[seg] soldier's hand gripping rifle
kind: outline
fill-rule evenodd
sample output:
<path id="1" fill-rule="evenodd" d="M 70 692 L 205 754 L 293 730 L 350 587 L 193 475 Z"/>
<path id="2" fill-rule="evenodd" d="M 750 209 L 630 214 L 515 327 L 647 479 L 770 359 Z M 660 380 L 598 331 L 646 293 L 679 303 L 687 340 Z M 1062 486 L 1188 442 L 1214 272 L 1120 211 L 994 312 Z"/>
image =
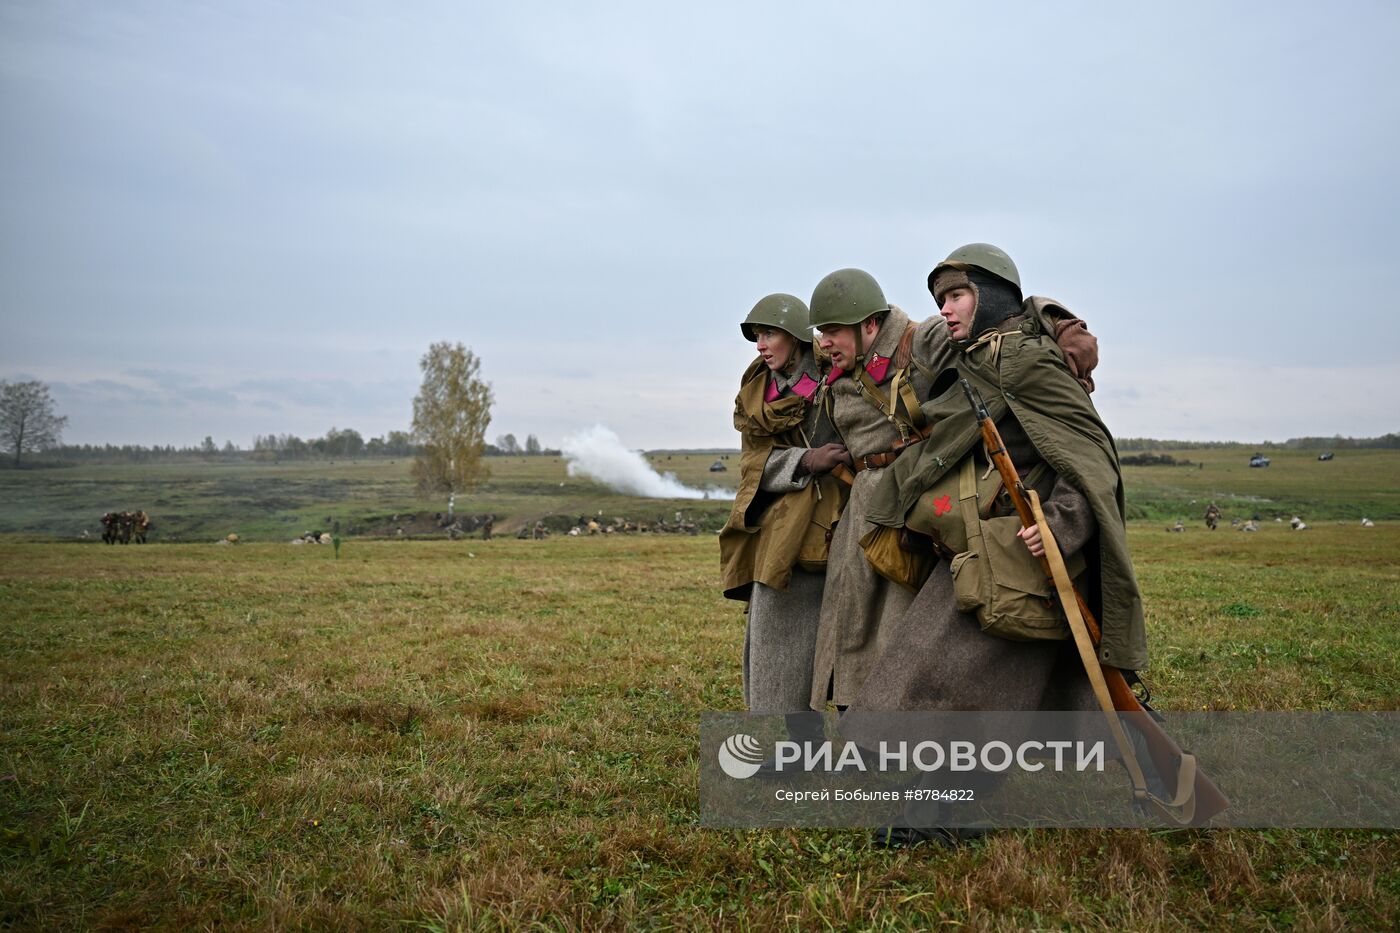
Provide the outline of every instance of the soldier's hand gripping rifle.
<path id="1" fill-rule="evenodd" d="M 1087 603 L 1069 579 L 1059 549 L 1041 513 L 1039 499 L 1033 490 L 1028 494 L 980 394 L 966 379 L 959 380 L 977 419 L 989 460 L 995 465 L 1024 528 L 1039 526 L 1046 555 L 1039 560 L 1048 577 L 1052 578 L 1087 673 L 1121 751 L 1139 801 L 1149 801 L 1170 818 L 1182 824 L 1202 824 L 1228 806 L 1228 801 L 1216 785 L 1195 766 L 1195 761 L 1161 727 L 1154 712 L 1136 695 L 1122 669 L 1100 663 L 1096 650 L 1102 633 Z M 1132 746 L 1127 740 L 1116 713 L 1127 714 L 1122 717 L 1140 733 L 1156 771 L 1168 785 L 1169 800 L 1161 800 L 1148 792 Z"/>

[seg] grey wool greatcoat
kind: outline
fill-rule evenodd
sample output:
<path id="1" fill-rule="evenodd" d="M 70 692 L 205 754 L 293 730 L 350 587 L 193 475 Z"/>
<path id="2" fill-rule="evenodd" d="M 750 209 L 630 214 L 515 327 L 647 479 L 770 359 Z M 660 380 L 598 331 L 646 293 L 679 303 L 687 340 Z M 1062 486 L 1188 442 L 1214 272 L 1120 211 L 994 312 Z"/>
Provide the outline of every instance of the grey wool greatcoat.
<path id="1" fill-rule="evenodd" d="M 1023 476 L 1039 463 L 1048 468 L 1034 486 L 1044 502 L 1046 519 L 1065 556 L 1082 551 L 1089 569 L 1077 584 L 1103 627 L 1102 659 L 1116 666 L 1136 668 L 1146 665 L 1146 645 L 1140 599 L 1126 547 L 1122 482 L 1111 437 L 1052 340 L 1041 332 L 1035 320 L 1014 318 L 1003 324 L 1004 339 L 966 349 L 957 367 L 985 396 L 1009 454 Z M 1098 708 L 1072 641 L 1010 641 L 983 633 L 975 615 L 957 611 L 948 561 L 939 560 L 905 615 L 891 622 L 881 639 L 885 649 L 872 676 L 861 688 L 843 726 L 870 739 L 865 710 L 1086 710 Z M 925 411 L 947 411 L 924 446 L 886 475 L 867 513 L 873 522 L 889 522 L 906 513 L 899 509 L 928 485 L 928 478 L 952 469 L 970 452 L 982 468 L 987 462 L 965 399 L 939 397 L 925 404 Z"/>
<path id="2" fill-rule="evenodd" d="M 1113 441 L 1083 387 L 1036 316 L 1007 320 L 989 342 L 980 341 L 960 352 L 955 372 L 979 390 L 1008 447 L 1026 446 L 1089 501 L 1097 524 L 1094 546 L 1084 554 L 1095 577 L 1081 591 L 1099 622 L 1102 635 L 1097 651 L 1100 661 L 1130 671 L 1147 667 L 1147 643 L 1143 605 L 1126 539 L 1124 488 Z M 981 443 L 976 422 L 961 390 L 954 384 L 921 406 L 926 416 L 936 424 L 931 437 L 887 468 L 866 509 L 870 523 L 898 529 L 917 499 Z"/>
<path id="3" fill-rule="evenodd" d="M 847 503 L 832 538 L 816 642 L 810 702 L 813 709 L 824 710 L 829 701 L 841 706 L 849 705 L 883 653 L 888 623 L 905 615 L 914 595 L 876 573 L 865 557 L 859 540 L 868 529 L 865 512 L 883 468 L 858 471 Z M 828 388 L 833 423 L 854 459 L 865 456 L 890 451 L 901 438 L 900 430 L 860 393 L 856 378 L 848 373 L 829 379 Z M 956 348 L 949 339 L 946 324 L 937 316 L 916 325 L 910 350 L 912 359 L 934 374 L 951 364 Z M 866 357 L 892 358 L 911 321 L 899 308 L 890 309 Z M 920 366 L 910 365 L 907 371 L 918 398 L 927 398 L 931 386 Z M 877 384 L 886 389 L 896 370 L 892 363 Z"/>
<path id="4" fill-rule="evenodd" d="M 1073 641 L 1011 641 L 983 633 L 975 616 L 956 609 L 949 563 L 941 558 L 903 616 L 888 622 L 881 639 L 884 649 L 873 675 L 863 684 L 843 722 L 843 730 L 862 733 L 861 711 L 918 710 L 1093 710 L 1098 708 Z M 1046 519 L 1066 557 L 1084 548 L 1095 536 L 1097 524 L 1090 502 L 1068 482 L 1050 471 L 1032 486 L 1041 495 Z M 1037 461 L 1033 447 L 1011 450 L 1019 469 L 1026 470 Z"/>
<path id="5" fill-rule="evenodd" d="M 784 587 L 781 580 L 764 582 L 768 574 L 752 574 L 743 656 L 743 683 L 745 704 L 752 713 L 798 712 L 806 708 L 810 691 L 814 646 L 825 575 L 793 565 Z M 807 491 L 814 478 L 809 474 L 798 475 L 800 462 L 807 450 L 836 439 L 817 406 L 809 403 L 799 429 L 799 445 L 771 447 L 763 463 L 755 500 L 762 513 L 753 517 L 761 527 L 779 496 Z M 792 373 L 775 377 L 782 397 L 793 396 L 793 386 L 805 377 L 819 383 L 821 376 L 809 346 L 799 346 L 800 355 Z M 748 468 L 758 465 L 749 459 Z"/>

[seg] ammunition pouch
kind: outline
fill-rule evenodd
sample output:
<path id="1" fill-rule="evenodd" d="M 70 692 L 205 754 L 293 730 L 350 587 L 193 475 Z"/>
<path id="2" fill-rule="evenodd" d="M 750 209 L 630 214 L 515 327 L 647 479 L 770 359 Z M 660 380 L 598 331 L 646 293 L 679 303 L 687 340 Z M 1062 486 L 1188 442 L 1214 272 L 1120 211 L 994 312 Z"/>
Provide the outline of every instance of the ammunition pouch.
<path id="1" fill-rule="evenodd" d="M 1018 515 L 995 515 L 1002 486 L 1000 475 L 995 469 L 979 479 L 973 455 L 968 455 L 918 499 L 906 517 L 906 531 L 918 536 L 926 536 L 939 556 L 948 559 L 957 609 L 975 615 L 984 633 L 1011 640 L 1059 640 L 1069 637 L 1069 627 L 1055 594 L 1053 583 L 1018 535 L 1022 527 Z M 1083 556 L 1076 553 L 1065 560 L 1072 577 L 1080 577 L 1086 566 Z M 1025 479 L 1031 485 L 1046 468 L 1038 464 Z M 885 558 L 896 570 L 902 565 Z"/>
<path id="2" fill-rule="evenodd" d="M 959 470 L 959 507 L 966 531 L 966 548 L 953 557 L 950 564 L 956 607 L 961 611 L 975 614 L 983 633 L 1015 641 L 1062 640 L 1070 636 L 1069 625 L 1055 593 L 1055 586 L 1039 560 L 1032 556 L 1019 534 L 1023 527 L 1018 515 L 983 518 L 978 511 L 978 486 L 973 458 L 967 457 Z M 1077 553 L 1066 559 L 1067 570 L 1072 577 L 1082 576 L 1086 566 L 1083 556 Z"/>
<path id="3" fill-rule="evenodd" d="M 816 488 L 817 501 L 811 509 L 808 522 L 803 530 L 796 557 L 796 565 L 806 571 L 819 573 L 825 571 L 835 524 L 839 518 L 845 501 L 845 493 L 833 477 L 825 475 L 814 478 L 812 486 Z"/>
<path id="4" fill-rule="evenodd" d="M 922 587 L 939 558 L 930 544 L 921 548 L 917 543 L 919 536 L 908 535 L 905 530 L 884 526 L 877 526 L 861 538 L 860 543 L 866 558 L 877 573 L 915 593 Z"/>

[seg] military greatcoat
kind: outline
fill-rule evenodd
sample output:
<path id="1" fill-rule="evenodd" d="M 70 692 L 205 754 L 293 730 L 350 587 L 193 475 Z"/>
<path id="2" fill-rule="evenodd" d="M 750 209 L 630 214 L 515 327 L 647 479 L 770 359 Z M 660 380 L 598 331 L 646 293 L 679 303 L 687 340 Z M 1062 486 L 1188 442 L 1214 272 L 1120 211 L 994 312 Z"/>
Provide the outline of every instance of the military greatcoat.
<path id="1" fill-rule="evenodd" d="M 800 470 L 801 458 L 809 449 L 837 439 L 814 401 L 822 376 L 809 348 L 804 345 L 791 373 L 772 375 L 762 359 L 756 360 L 745 373 L 736 402 L 735 427 L 741 432 L 740 485 L 730 518 L 720 537 L 725 596 L 749 600 L 743 659 L 744 694 L 747 707 L 754 712 L 794 712 L 807 708 L 817 621 L 823 588 L 827 533 L 838 517 L 845 494 L 832 476 L 815 477 Z"/>
<path id="2" fill-rule="evenodd" d="M 1112 439 L 1063 357 L 1035 319 L 1009 319 L 1002 336 L 967 351 L 956 367 L 983 395 L 1017 467 L 1024 472 L 1042 462 L 1049 468 L 1036 486 L 1045 504 L 1045 516 L 1065 555 L 1082 550 L 1090 568 L 1082 584 L 1087 601 L 1102 624 L 1101 660 L 1134 670 L 1147 664 L 1141 600 L 1126 549 L 1122 483 Z M 883 640 L 886 650 L 852 706 L 847 725 L 856 733 L 867 727 L 860 711 L 897 710 L 1067 710 L 1096 708 L 1081 662 L 1070 642 L 1013 642 L 983 633 L 974 615 L 957 611 L 948 564 L 940 560 L 904 616 L 890 624 Z M 941 416 L 938 428 L 917 454 L 888 471 L 867 512 L 875 523 L 900 524 L 910 502 L 970 452 L 981 454 L 975 422 L 964 398 L 939 396 L 925 405 L 926 412 Z"/>
<path id="3" fill-rule="evenodd" d="M 903 616 L 913 595 L 875 572 L 860 546 L 860 539 L 867 530 L 866 510 L 883 468 L 859 470 L 831 543 L 817 637 L 810 702 L 813 709 L 824 710 L 828 701 L 842 706 L 850 704 L 884 649 L 881 634 L 887 621 Z M 863 394 L 861 382 L 853 374 L 834 371 L 827 379 L 832 420 L 854 459 L 891 451 L 903 437 L 899 425 L 882 414 Z M 931 387 L 929 376 L 951 364 L 956 348 L 948 336 L 946 324 L 936 316 L 915 326 L 909 348 L 912 364 L 905 370 L 918 398 L 926 398 Z M 900 309 L 891 308 L 867 353 L 867 368 L 875 384 L 887 392 L 898 369 L 892 360 L 911 322 Z"/>

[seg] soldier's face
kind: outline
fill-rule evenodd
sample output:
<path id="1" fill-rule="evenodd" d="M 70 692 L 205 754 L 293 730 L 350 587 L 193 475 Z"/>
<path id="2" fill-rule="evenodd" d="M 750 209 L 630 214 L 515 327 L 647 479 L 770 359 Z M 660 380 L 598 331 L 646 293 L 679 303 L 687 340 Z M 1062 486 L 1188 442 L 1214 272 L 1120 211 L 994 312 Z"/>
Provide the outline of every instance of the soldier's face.
<path id="1" fill-rule="evenodd" d="M 954 288 L 946 294 L 940 312 L 948 325 L 950 336 L 956 340 L 969 339 L 976 308 L 976 295 L 970 288 Z"/>
<path id="2" fill-rule="evenodd" d="M 864 347 L 867 353 L 879 331 L 879 325 L 872 317 L 857 325 L 825 325 L 819 329 L 818 342 L 823 351 L 829 355 L 835 367 L 844 370 L 853 370 L 856 360 L 856 327 L 861 328 Z"/>
<path id="3" fill-rule="evenodd" d="M 757 350 L 771 371 L 778 372 L 784 368 L 792 357 L 796 344 L 796 339 L 785 331 L 771 328 L 755 328 L 754 333 L 757 339 Z"/>

